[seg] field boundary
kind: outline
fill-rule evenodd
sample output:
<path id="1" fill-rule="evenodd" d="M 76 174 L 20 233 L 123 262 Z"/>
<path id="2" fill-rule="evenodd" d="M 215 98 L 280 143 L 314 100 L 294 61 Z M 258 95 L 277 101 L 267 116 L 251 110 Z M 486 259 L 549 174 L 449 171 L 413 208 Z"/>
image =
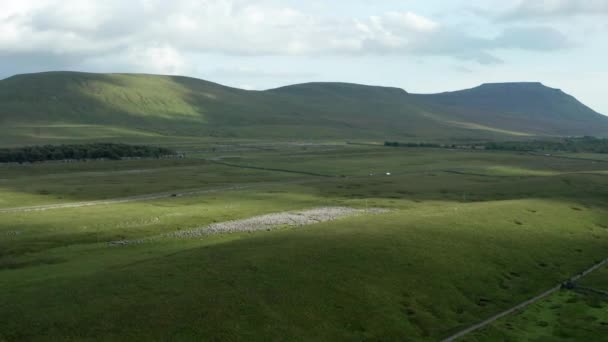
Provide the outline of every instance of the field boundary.
<path id="1" fill-rule="evenodd" d="M 552 154 L 548 155 L 534 152 L 528 152 L 529 155 L 549 158 L 566 159 L 571 160 L 586 161 L 590 161 L 600 163 L 608 163 L 608 160 L 597 159 L 585 158 L 581 158 L 568 156 L 556 155 Z"/>
<path id="2" fill-rule="evenodd" d="M 230 167 L 249 169 L 280 172 L 300 174 L 304 175 L 321 177 L 332 178 L 338 177 L 336 175 L 332 175 L 303 171 L 292 170 L 275 168 L 270 168 L 259 166 L 255 166 L 235 164 L 209 159 L 203 159 L 213 163 Z"/>
<path id="3" fill-rule="evenodd" d="M 497 314 L 483 321 L 473 325 L 446 338 L 441 340 L 443 342 L 451 342 L 479 329 L 483 328 L 492 323 L 502 318 L 525 308 L 539 301 L 560 290 L 565 282 L 563 282 L 546 291 L 511 308 Z M 567 280 L 567 282 L 574 282 L 602 267 L 608 264 L 608 257 L 600 262 L 595 264 L 591 267 Z"/>
<path id="4" fill-rule="evenodd" d="M 587 287 L 581 286 L 577 286 L 573 289 L 576 291 L 586 293 L 590 293 L 598 295 L 600 295 L 608 297 L 608 291 Z"/>

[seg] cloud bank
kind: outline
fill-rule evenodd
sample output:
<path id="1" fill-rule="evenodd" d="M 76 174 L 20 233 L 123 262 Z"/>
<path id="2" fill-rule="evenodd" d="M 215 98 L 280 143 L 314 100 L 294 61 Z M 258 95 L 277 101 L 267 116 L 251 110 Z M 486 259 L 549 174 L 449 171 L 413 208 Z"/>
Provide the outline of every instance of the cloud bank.
<path id="1" fill-rule="evenodd" d="M 515 49 L 533 51 L 551 51 L 571 47 L 571 43 L 563 33 L 550 27 L 514 26 L 488 36 L 477 36 L 410 11 L 390 11 L 361 17 L 311 14 L 298 8 L 282 5 L 279 1 L 263 0 L 250 1 L 238 0 L 178 0 L 174 1 L 146 0 L 123 1 L 113 0 L 98 1 L 88 0 L 22 0 L 4 6 L 0 16 L 0 62 L 17 68 L 38 65 L 58 69 L 75 65 L 79 65 L 95 69 L 113 67 L 118 69 L 156 73 L 189 73 L 191 56 L 199 54 L 220 54 L 234 56 L 363 56 L 375 55 L 439 56 L 485 64 L 501 63 L 495 51 L 503 49 Z M 520 12 L 532 13 L 542 11 L 557 12 L 570 9 L 575 1 L 544 1 L 552 6 L 541 6 L 534 2 L 524 2 L 510 12 L 505 14 L 505 18 Z M 594 5 L 575 7 L 581 11 L 604 8 L 601 1 Z"/>

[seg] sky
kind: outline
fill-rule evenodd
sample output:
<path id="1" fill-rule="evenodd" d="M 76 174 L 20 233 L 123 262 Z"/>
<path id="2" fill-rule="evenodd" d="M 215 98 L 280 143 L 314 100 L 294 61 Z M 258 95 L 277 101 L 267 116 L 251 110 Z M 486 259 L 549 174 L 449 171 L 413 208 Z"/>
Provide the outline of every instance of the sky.
<path id="1" fill-rule="evenodd" d="M 607 80 L 608 70 L 608 0 L 293 0 L 0 0 L 0 79 L 21 73 L 60 70 L 99 72 L 130 72 L 191 76 L 245 89 L 261 90 L 290 84 L 317 81 L 336 81 L 399 87 L 414 93 L 429 93 L 469 88 L 489 82 L 538 81 L 571 94 L 600 113 L 608 114 Z"/>

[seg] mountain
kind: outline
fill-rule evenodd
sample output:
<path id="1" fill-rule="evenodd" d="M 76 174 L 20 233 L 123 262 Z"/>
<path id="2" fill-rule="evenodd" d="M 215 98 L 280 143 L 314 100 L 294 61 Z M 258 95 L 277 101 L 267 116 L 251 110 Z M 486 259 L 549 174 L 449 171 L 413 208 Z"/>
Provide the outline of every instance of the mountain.
<path id="1" fill-rule="evenodd" d="M 448 112 L 454 117 L 467 121 L 506 129 L 543 135 L 606 135 L 606 116 L 597 113 L 574 98 L 558 89 L 547 87 L 540 83 L 534 82 L 523 83 L 496 83 L 484 84 L 478 87 L 466 90 L 421 96 L 424 101 L 434 108 L 444 112 Z"/>
<path id="2" fill-rule="evenodd" d="M 64 142 L 79 140 L 150 141 L 180 137 L 254 138 L 259 139 L 385 139 L 428 141 L 433 140 L 507 139 L 539 135 L 608 135 L 608 118 L 598 114 L 563 92 L 535 83 L 486 84 L 476 88 L 455 92 L 427 95 L 410 94 L 401 89 L 342 83 L 312 83 L 293 85 L 265 91 L 247 91 L 189 77 L 130 74 L 99 74 L 68 72 L 50 72 L 14 76 L 0 81 L 0 145 Z"/>

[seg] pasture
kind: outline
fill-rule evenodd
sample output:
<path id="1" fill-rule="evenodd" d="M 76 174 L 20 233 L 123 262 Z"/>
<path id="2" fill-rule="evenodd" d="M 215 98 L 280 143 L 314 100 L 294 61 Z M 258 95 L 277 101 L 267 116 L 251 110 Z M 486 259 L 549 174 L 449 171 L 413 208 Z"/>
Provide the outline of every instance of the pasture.
<path id="1" fill-rule="evenodd" d="M 236 340 L 253 341 L 284 340 L 438 340 L 546 290 L 608 256 L 608 163 L 591 154 L 579 159 L 500 152 L 351 145 L 334 142 L 311 144 L 218 141 L 214 142 L 181 142 L 171 147 L 188 153 L 184 160 L 93 161 L 67 164 L 0 165 L 0 340 Z M 518 315 L 466 338 L 484 341 L 504 335 L 514 340 L 542 336 L 539 326 L 566 319 L 555 310 L 577 311 L 577 322 L 591 324 L 581 337 L 599 339 L 606 334 L 604 323 L 607 302 L 599 299 L 589 306 L 579 293 L 562 292 Z M 171 238 L 168 234 L 274 213 L 309 210 L 324 207 L 347 207 L 361 210 L 361 214 L 298 227 L 282 226 L 256 231 Z M 23 207 L 69 204 L 90 203 L 82 206 L 28 210 Z M 159 237 L 127 246 L 112 245 L 112 241 L 145 239 Z M 604 269 L 584 280 L 601 284 L 606 274 Z M 576 336 L 569 324 L 558 337 Z M 380 213 L 365 212 L 372 208 L 388 209 Z"/>

